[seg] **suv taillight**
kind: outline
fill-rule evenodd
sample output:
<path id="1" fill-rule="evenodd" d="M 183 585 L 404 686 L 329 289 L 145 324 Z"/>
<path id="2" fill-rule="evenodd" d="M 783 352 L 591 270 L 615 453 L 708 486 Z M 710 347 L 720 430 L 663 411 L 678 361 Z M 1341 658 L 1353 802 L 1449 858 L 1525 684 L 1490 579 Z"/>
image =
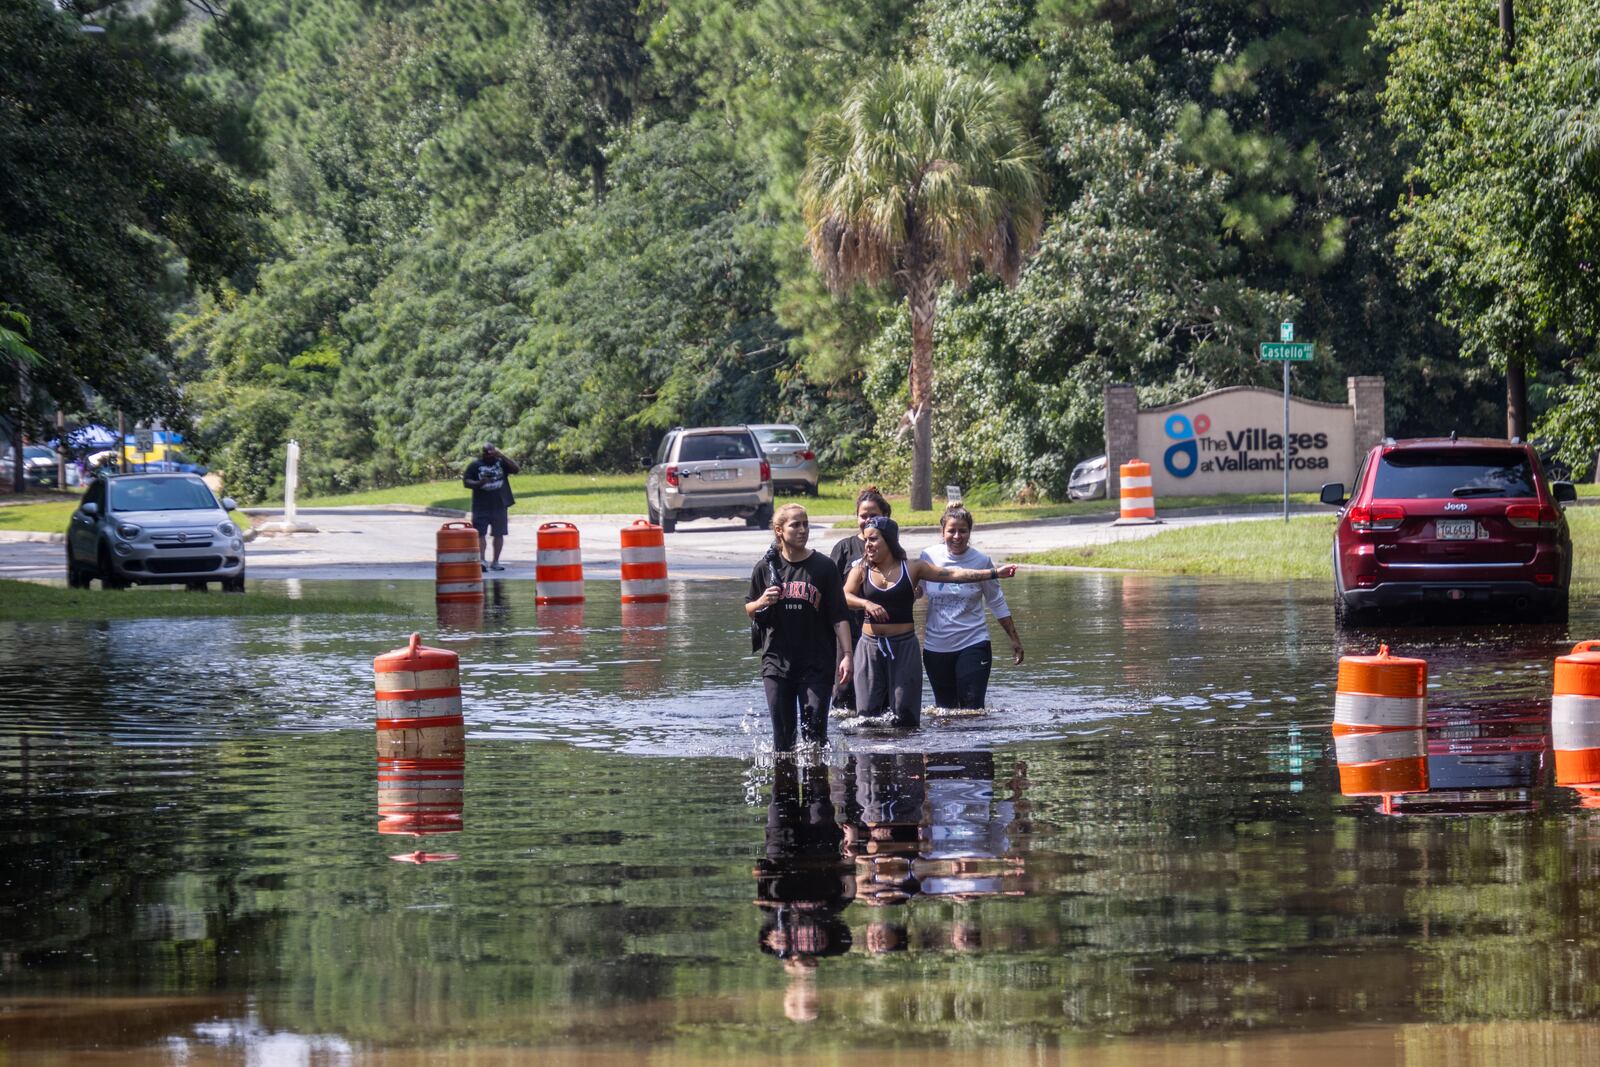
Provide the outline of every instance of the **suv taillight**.
<path id="1" fill-rule="evenodd" d="M 1406 517 L 1405 509 L 1398 505 L 1351 506 L 1348 513 L 1352 529 L 1361 532 L 1398 530 Z"/>
<path id="2" fill-rule="evenodd" d="M 680 485 L 678 467 L 674 466 L 668 466 L 665 470 L 665 481 L 668 486 L 673 487 L 677 487 Z"/>
<path id="3" fill-rule="evenodd" d="M 760 466 L 760 478 L 762 482 L 771 481 L 771 467 L 769 461 L 762 460 Z"/>
<path id="4" fill-rule="evenodd" d="M 1506 520 L 1513 527 L 1521 529 L 1553 529 L 1558 525 L 1560 516 L 1558 511 L 1550 505 L 1524 504 L 1513 504 L 1506 507 Z"/>

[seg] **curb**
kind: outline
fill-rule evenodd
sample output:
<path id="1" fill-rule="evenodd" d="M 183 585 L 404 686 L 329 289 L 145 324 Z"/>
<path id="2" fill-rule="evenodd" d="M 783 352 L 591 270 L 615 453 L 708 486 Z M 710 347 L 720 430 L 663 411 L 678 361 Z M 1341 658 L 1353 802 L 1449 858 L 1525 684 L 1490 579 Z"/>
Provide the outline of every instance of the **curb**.
<path id="1" fill-rule="evenodd" d="M 65 534 L 28 531 L 0 531 L 0 542 L 15 543 L 65 544 Z"/>
<path id="2" fill-rule="evenodd" d="M 343 514 L 377 512 L 424 515 L 447 518 L 464 518 L 470 514 L 467 510 L 400 503 L 374 504 L 297 508 L 297 514 Z M 285 509 L 281 507 L 251 507 L 237 509 L 248 515 L 284 515 Z"/>

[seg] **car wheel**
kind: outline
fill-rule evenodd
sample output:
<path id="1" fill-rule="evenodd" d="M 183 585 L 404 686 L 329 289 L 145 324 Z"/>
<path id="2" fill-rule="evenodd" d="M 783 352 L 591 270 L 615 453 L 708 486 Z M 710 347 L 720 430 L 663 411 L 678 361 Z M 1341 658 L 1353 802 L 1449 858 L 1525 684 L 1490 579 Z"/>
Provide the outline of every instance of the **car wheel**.
<path id="1" fill-rule="evenodd" d="M 754 528 L 770 527 L 773 521 L 774 513 L 774 508 L 772 504 L 760 505 L 746 521 L 748 526 Z"/>
<path id="2" fill-rule="evenodd" d="M 668 509 L 663 509 L 660 514 L 660 519 L 659 523 L 664 533 L 669 533 L 675 530 L 677 523 L 677 517 L 676 512 Z"/>
<path id="3" fill-rule="evenodd" d="M 806 487 L 806 494 L 814 498 L 819 496 L 820 489 L 819 485 L 814 484 Z"/>
<path id="4" fill-rule="evenodd" d="M 1569 598 L 1563 597 L 1558 603 L 1542 611 L 1537 620 L 1545 624 L 1560 625 L 1566 625 L 1569 620 Z"/>
<path id="5" fill-rule="evenodd" d="M 647 511 L 648 521 L 652 524 L 657 525 L 661 525 L 661 515 L 657 508 L 650 502 L 647 495 Z"/>
<path id="6" fill-rule="evenodd" d="M 109 554 L 103 547 L 99 555 L 98 575 L 103 590 L 124 590 L 128 588 L 129 582 L 116 573 Z"/>
<path id="7" fill-rule="evenodd" d="M 66 572 L 68 585 L 72 588 L 88 588 L 94 576 L 91 572 L 77 564 L 69 546 L 66 551 Z"/>
<path id="8" fill-rule="evenodd" d="M 222 579 L 221 584 L 222 592 L 231 593 L 243 593 L 245 590 L 245 574 L 242 568 L 240 572 L 236 577 Z"/>

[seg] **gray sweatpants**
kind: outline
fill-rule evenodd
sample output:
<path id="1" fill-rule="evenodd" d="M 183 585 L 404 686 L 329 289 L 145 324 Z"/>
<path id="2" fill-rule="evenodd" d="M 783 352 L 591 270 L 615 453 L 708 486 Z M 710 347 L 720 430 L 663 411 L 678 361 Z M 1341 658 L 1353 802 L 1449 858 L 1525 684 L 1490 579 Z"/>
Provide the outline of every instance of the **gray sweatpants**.
<path id="1" fill-rule="evenodd" d="M 891 637 L 876 637 L 863 633 L 857 644 L 854 659 L 856 711 L 861 716 L 878 716 L 892 712 L 895 725 L 902 728 L 917 728 L 920 724 L 923 676 L 923 666 L 919 641 L 913 632 Z"/>

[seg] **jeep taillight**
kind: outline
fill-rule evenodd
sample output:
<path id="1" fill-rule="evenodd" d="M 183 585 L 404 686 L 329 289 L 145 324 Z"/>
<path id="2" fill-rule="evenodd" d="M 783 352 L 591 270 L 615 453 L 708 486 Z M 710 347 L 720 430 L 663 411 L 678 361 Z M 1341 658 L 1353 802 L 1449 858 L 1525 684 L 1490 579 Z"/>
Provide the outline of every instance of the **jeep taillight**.
<path id="1" fill-rule="evenodd" d="M 1386 505 L 1355 506 L 1350 508 L 1348 514 L 1352 529 L 1359 532 L 1390 531 L 1399 530 L 1406 516 L 1404 508 L 1398 505 Z"/>
<path id="2" fill-rule="evenodd" d="M 1558 525 L 1560 516 L 1558 511 L 1551 505 L 1525 504 L 1513 504 L 1506 507 L 1506 520 L 1513 527 L 1521 529 L 1553 529 Z"/>
<path id="3" fill-rule="evenodd" d="M 760 465 L 760 480 L 766 482 L 771 480 L 771 467 L 769 462 L 763 460 Z"/>
<path id="4" fill-rule="evenodd" d="M 675 466 L 668 466 L 665 470 L 665 481 L 668 486 L 673 487 L 678 487 L 680 483 L 678 468 Z"/>

